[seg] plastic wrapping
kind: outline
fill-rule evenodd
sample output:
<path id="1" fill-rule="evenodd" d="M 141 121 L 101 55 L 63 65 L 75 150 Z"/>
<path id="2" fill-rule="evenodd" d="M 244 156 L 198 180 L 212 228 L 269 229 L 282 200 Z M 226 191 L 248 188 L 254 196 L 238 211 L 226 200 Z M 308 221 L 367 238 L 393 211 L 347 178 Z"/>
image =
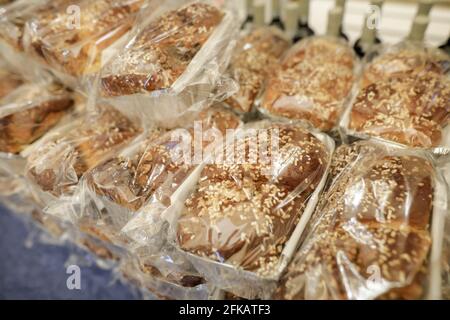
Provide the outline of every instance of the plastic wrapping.
<path id="1" fill-rule="evenodd" d="M 60 0 L 58 1 L 50 1 L 45 9 L 36 12 L 27 20 L 23 40 L 23 44 L 27 52 L 30 53 L 54 73 L 60 80 L 69 85 L 74 86 L 79 85 L 79 81 L 82 76 L 95 74 L 114 52 L 116 46 L 120 46 L 132 26 L 138 12 L 146 1 L 140 0 Z"/>
<path id="2" fill-rule="evenodd" d="M 205 278 L 217 287 L 246 298 L 267 298 L 275 288 L 277 279 L 288 262 L 317 201 L 320 192 L 325 182 L 329 161 L 334 148 L 334 143 L 330 137 L 320 133 L 312 133 L 296 125 L 285 123 L 274 123 L 266 121 L 251 124 L 238 133 L 222 147 L 215 150 L 212 157 L 205 161 L 176 192 L 172 197 L 170 213 L 167 218 L 171 226 L 170 238 L 184 255 Z"/>
<path id="3" fill-rule="evenodd" d="M 27 150 L 28 157 L 25 171 L 27 177 L 31 183 L 34 194 L 44 208 L 57 199 L 69 199 L 73 196 L 80 178 L 85 172 L 107 158 L 112 156 L 122 148 L 140 133 L 140 129 L 118 112 L 108 107 L 100 107 L 99 112 L 95 114 L 87 113 L 72 121 L 49 135 Z M 51 213 L 62 218 L 71 218 L 64 216 L 71 213 L 66 210 L 59 210 L 55 208 L 56 212 Z"/>
<path id="4" fill-rule="evenodd" d="M 436 49 L 427 48 L 420 44 L 408 43 L 401 43 L 394 46 L 380 46 L 371 53 L 365 66 L 356 92 L 340 124 L 343 134 L 361 138 L 376 137 L 412 147 L 425 148 L 450 147 L 450 137 L 448 133 L 450 90 L 450 57 L 443 52 Z"/>
<path id="5" fill-rule="evenodd" d="M 160 216 L 170 204 L 170 197 L 193 171 L 197 165 L 194 157 L 199 150 L 202 157 L 212 146 L 215 135 L 224 136 L 227 129 L 236 129 L 241 123 L 238 117 L 231 112 L 219 107 L 212 107 L 201 112 L 198 119 L 185 127 L 171 130 L 157 129 L 150 130 L 134 144 L 123 150 L 118 156 L 100 164 L 87 172 L 84 177 L 80 187 L 81 215 L 77 223 L 85 225 L 98 229 L 105 234 L 110 240 L 123 246 L 130 246 L 134 250 L 131 240 L 121 233 L 121 229 L 128 223 L 131 218 L 135 220 L 126 226 L 132 232 L 133 228 L 143 228 L 148 227 L 153 230 L 155 236 L 154 243 L 149 240 L 151 233 L 146 234 L 149 238 L 138 246 L 159 248 L 165 230 L 162 225 L 165 220 Z M 159 240 L 156 235 L 162 235 Z"/>
<path id="6" fill-rule="evenodd" d="M 98 85 L 99 95 L 131 118 L 158 125 L 175 127 L 180 125 L 175 121 L 192 112 L 197 112 L 215 101 L 232 94 L 236 87 L 235 83 L 222 75 L 228 64 L 237 34 L 238 25 L 233 8 L 229 9 L 225 6 L 216 6 L 214 1 L 169 0 L 162 2 L 153 0 L 142 13 L 143 19 L 133 31 L 131 39 L 123 50 L 111 59 L 102 70 Z"/>
<path id="7" fill-rule="evenodd" d="M 441 262 L 444 222 L 448 207 L 448 193 L 441 171 L 434 166 L 434 159 L 427 153 L 373 140 L 342 147 L 336 152 L 340 161 L 334 161 L 334 179 L 314 215 L 304 241 L 282 278 L 275 298 L 282 299 L 413 299 L 423 298 L 439 299 L 441 292 Z"/>
<path id="8" fill-rule="evenodd" d="M 26 83 L 16 89 L 1 100 L 0 113 L 0 152 L 16 155 L 39 138 L 61 120 L 63 116 L 69 112 L 74 103 L 71 94 L 58 85 L 53 83 L 47 84 L 42 84 Z"/>
<path id="9" fill-rule="evenodd" d="M 224 102 L 238 112 L 244 113 L 252 111 L 255 102 L 261 93 L 264 87 L 265 81 L 278 66 L 280 58 L 290 46 L 290 42 L 286 37 L 279 29 L 272 27 L 263 27 L 254 30 L 245 35 L 241 36 L 233 53 L 228 71 L 233 79 L 237 81 L 240 87 L 238 92 Z"/>
<path id="10" fill-rule="evenodd" d="M 316 36 L 302 40 L 291 48 L 283 58 L 279 69 L 270 76 L 259 108 L 262 113 L 274 117 L 282 117 L 304 121 L 310 125 L 323 131 L 330 131 L 337 126 L 340 117 L 350 96 L 353 85 L 358 69 L 359 64 L 353 50 L 344 40 L 326 36 Z"/>
<path id="11" fill-rule="evenodd" d="M 24 77 L 30 80 L 42 80 L 51 76 L 46 72 L 36 63 L 25 54 L 23 42 L 25 30 L 25 25 L 28 20 L 36 15 L 44 15 L 48 12 L 54 10 L 54 8 L 64 3 L 68 3 L 68 0 L 17 0 L 0 8 L 0 53 L 13 68 Z"/>
<path id="12" fill-rule="evenodd" d="M 148 265 L 143 261 L 137 258 L 132 258 L 122 261 L 120 271 L 125 279 L 137 286 L 143 291 L 147 291 L 154 297 L 165 300 L 205 300 L 209 299 L 211 292 L 211 288 L 202 279 L 197 276 L 192 276 L 184 275 L 180 280 L 178 275 L 174 274 L 163 276 L 160 271 L 151 265 Z"/>

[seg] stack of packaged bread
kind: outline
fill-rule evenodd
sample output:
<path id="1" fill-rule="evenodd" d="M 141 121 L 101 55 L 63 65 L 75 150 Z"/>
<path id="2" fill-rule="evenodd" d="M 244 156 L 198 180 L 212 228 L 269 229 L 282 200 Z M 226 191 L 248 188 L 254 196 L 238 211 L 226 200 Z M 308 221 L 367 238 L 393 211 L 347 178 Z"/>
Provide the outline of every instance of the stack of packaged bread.
<path id="1" fill-rule="evenodd" d="M 377 44 L 366 58 L 360 60 L 346 40 L 330 36 L 310 36 L 293 44 L 283 31 L 271 25 L 242 30 L 237 1 L 189 0 L 57 0 L 15 0 L 0 6 L 0 202 L 62 243 L 72 242 L 90 252 L 99 265 L 115 269 L 125 281 L 140 288 L 144 298 L 175 299 L 450 299 L 450 226 L 448 181 L 450 164 L 450 57 L 444 52 L 420 43 L 403 42 L 396 45 Z"/>

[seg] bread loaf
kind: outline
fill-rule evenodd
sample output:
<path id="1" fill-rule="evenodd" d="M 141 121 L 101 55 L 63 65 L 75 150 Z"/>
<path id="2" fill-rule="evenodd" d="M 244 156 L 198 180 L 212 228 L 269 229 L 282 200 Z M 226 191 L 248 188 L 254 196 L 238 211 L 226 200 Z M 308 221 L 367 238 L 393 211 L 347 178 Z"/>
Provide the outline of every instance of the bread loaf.
<path id="1" fill-rule="evenodd" d="M 406 73 L 400 76 L 381 78 L 377 81 L 363 87 L 353 103 L 349 128 L 371 136 L 381 137 L 396 142 L 414 147 L 421 147 L 428 148 L 438 146 L 442 139 L 442 130 L 449 124 L 450 114 L 449 104 L 450 98 L 450 78 L 437 72 L 422 71 Z"/>
<path id="2" fill-rule="evenodd" d="M 258 28 L 241 38 L 238 43 L 232 58 L 228 72 L 239 84 L 239 91 L 225 102 L 238 112 L 249 112 L 254 104 L 255 100 L 261 91 L 268 76 L 275 72 L 280 58 L 289 47 L 289 42 L 280 31 L 275 28 Z"/>
<path id="3" fill-rule="evenodd" d="M 199 2 L 195 2 L 182 7 L 177 10 L 169 11 L 146 26 L 142 30 L 119 56 L 115 57 L 109 64 L 101 79 L 102 92 L 103 96 L 121 96 L 170 88 L 173 83 L 180 77 L 222 20 L 224 14 L 214 6 Z"/>
<path id="4" fill-rule="evenodd" d="M 73 104 L 73 100 L 70 94 L 58 85 L 54 84 L 44 85 L 25 85 L 21 87 L 4 99 L 0 108 L 0 114 L 2 114 L 0 121 L 0 151 L 15 154 L 20 153 L 24 148 L 38 139 L 58 122 L 67 113 Z"/>
<path id="5" fill-rule="evenodd" d="M 415 156 L 401 155 L 390 155 L 383 149 L 366 145 L 358 146 L 344 147 L 346 156 L 350 161 L 340 172 L 324 197 L 328 201 L 322 201 L 310 223 L 311 227 L 307 237 L 282 278 L 275 297 L 279 299 L 371 299 L 375 298 L 406 299 L 416 299 L 423 296 L 427 257 L 431 246 L 430 223 L 433 203 L 434 175 L 431 164 L 427 160 Z"/>
<path id="6" fill-rule="evenodd" d="M 57 196 L 64 194 L 77 184 L 78 180 L 88 169 L 92 168 L 110 156 L 128 141 L 137 135 L 141 130 L 118 112 L 111 108 L 105 106 L 98 115 L 93 117 L 89 114 L 81 119 L 69 130 L 50 139 L 28 158 L 27 165 L 27 176 L 43 190 Z"/>
<path id="7" fill-rule="evenodd" d="M 184 143 L 189 143 L 188 150 L 193 149 L 194 137 L 194 125 L 186 129 L 175 129 L 171 131 L 159 130 L 152 131 L 135 154 L 128 157 L 123 156 L 114 158 L 90 170 L 86 175 L 86 181 L 89 188 L 99 195 L 132 211 L 136 211 L 164 184 L 176 189 L 195 167 L 195 163 L 186 163 L 180 158 L 174 156 L 177 150 L 182 151 L 186 147 Z M 204 132 L 212 128 L 217 129 L 224 136 L 227 129 L 236 129 L 240 123 L 239 119 L 232 113 L 221 108 L 213 108 L 202 112 L 199 117 Z M 185 142 L 173 139 L 178 136 L 177 131 L 181 133 L 185 132 L 192 136 L 191 142 Z M 206 148 L 210 142 L 204 136 L 201 147 Z M 169 199 L 162 198 L 163 203 Z M 195 132 L 195 134 L 202 134 L 202 132 Z"/>
<path id="8" fill-rule="evenodd" d="M 285 124 L 272 124 L 267 128 L 239 139 L 234 147 L 237 162 L 226 162 L 222 164 L 208 164 L 203 170 L 195 191 L 186 201 L 177 225 L 177 242 L 182 249 L 190 253 L 255 272 L 262 276 L 271 276 L 277 268 L 281 252 L 302 214 L 309 197 L 318 185 L 325 171 L 328 159 L 325 147 L 319 140 L 307 131 L 293 125 Z M 273 138 L 279 145 L 279 152 L 274 152 L 269 143 Z M 263 155 L 252 147 L 262 147 L 271 161 L 267 161 Z"/>
<path id="9" fill-rule="evenodd" d="M 145 0 L 115 0 L 111 1 L 101 0 L 77 0 L 44 12 L 43 14 L 33 16 L 28 22 L 31 42 L 30 49 L 35 55 L 57 69 L 73 76 L 77 76 L 98 71 L 101 66 L 105 61 L 102 60 L 102 52 L 112 45 L 131 29 L 135 16 L 143 4 Z M 75 5 L 79 8 L 79 25 L 74 14 L 68 7 Z"/>
<path id="10" fill-rule="evenodd" d="M 354 81 L 354 69 L 355 63 L 353 50 L 344 43 L 334 38 L 322 37 L 304 39 L 290 49 L 282 60 L 279 69 L 270 76 L 263 98 L 261 107 L 263 111 L 275 116 L 306 120 L 315 127 L 325 131 L 331 130 L 336 124 L 344 107 L 344 103 L 350 92 Z"/>

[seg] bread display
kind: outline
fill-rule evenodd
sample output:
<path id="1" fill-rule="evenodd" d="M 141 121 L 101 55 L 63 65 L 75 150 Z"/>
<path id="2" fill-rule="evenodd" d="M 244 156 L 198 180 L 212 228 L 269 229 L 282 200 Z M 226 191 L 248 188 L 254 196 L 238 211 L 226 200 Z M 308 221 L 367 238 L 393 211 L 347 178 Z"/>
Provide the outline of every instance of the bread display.
<path id="1" fill-rule="evenodd" d="M 97 115 L 83 117 L 74 123 L 69 125 L 67 131 L 61 130 L 61 134 L 56 134 L 48 139 L 27 159 L 27 176 L 44 191 L 57 197 L 68 192 L 77 184 L 78 180 L 88 169 L 92 168 L 116 151 L 140 132 L 139 128 L 118 112 L 104 106 Z"/>
<path id="2" fill-rule="evenodd" d="M 179 300 L 450 300 L 450 55 L 429 45 L 445 43 L 442 10 L 450 10 L 433 0 L 419 0 L 409 36 L 395 45 L 389 43 L 404 34 L 377 22 L 393 23 L 380 0 L 357 4 L 343 1 L 311 5 L 308 0 L 295 1 L 149 0 L 0 0 L 0 207 L 32 226 L 28 235 L 7 231 L 3 247 L 9 253 L 24 255 L 35 242 L 81 249 L 64 255 L 68 290 L 74 287 L 84 269 L 94 266 L 106 271 L 101 274 L 122 282 L 113 295 L 122 294 L 123 285 L 132 284 L 133 298 Z M 190 303 L 172 311 L 178 315 L 249 314 L 275 314 L 269 303 L 257 306 L 239 302 L 226 308 L 196 307 Z M 30 287 L 7 274 L 18 260 L 13 262 L 6 265 L 7 288 L 3 290 L 0 276 L 0 294 L 9 298 Z M 329 10 L 326 18 L 316 19 L 319 7 Z M 24 295 L 37 298 L 47 294 L 37 290 Z M 28 250 L 16 250 L 18 236 Z M 362 26 L 360 40 L 355 38 L 358 25 Z M 363 26 L 355 20 L 365 14 Z M 78 293 L 63 291 L 64 297 Z M 316 20 L 308 24 L 308 15 Z"/>
<path id="3" fill-rule="evenodd" d="M 371 145 L 362 141 L 362 146 L 343 148 L 341 152 L 349 161 L 336 177 L 324 198 L 326 198 L 316 210 L 308 235 L 282 278 L 276 297 L 280 299 L 417 299 L 423 297 L 426 284 L 427 261 L 432 242 L 431 225 L 435 183 L 433 167 L 428 160 L 417 156 L 397 154 L 384 148 Z"/>
<path id="4" fill-rule="evenodd" d="M 231 75 L 240 85 L 239 91 L 233 96 L 226 100 L 226 103 L 235 110 L 241 112 L 247 112 L 251 111 L 256 99 L 262 90 L 266 79 L 276 70 L 280 58 L 289 47 L 290 43 L 283 34 L 275 28 L 268 28 L 259 28 L 240 38 L 235 50 L 228 70 Z"/>
<path id="5" fill-rule="evenodd" d="M 290 49 L 283 58 L 279 67 L 269 78 L 261 105 L 261 111 L 270 115 L 292 119 L 299 119 L 306 120 L 315 127 L 323 131 L 330 131 L 337 123 L 343 110 L 345 102 L 351 91 L 355 77 L 354 70 L 356 62 L 354 52 L 346 43 L 334 38 L 324 37 L 315 37 L 303 40 Z"/>
<path id="6" fill-rule="evenodd" d="M 90 73 L 97 72 L 105 61 L 102 53 L 114 44 L 131 29 L 136 15 L 144 3 L 144 0 L 115 0 L 111 1 L 101 0 L 78 0 L 55 7 L 51 10 L 46 10 L 41 14 L 35 14 L 27 23 L 29 34 L 29 50 L 47 64 L 58 70 L 75 77 Z M 71 6 L 79 11 L 78 17 L 73 17 L 76 12 L 67 9 Z"/>
<path id="7" fill-rule="evenodd" d="M 56 84 L 24 84 L 12 92 L 6 97 L 1 100 L 0 111 L 0 151 L 5 153 L 18 154 L 26 147 L 38 139 L 51 128 L 56 125 L 63 116 L 68 113 L 73 104 L 73 100 L 69 92 L 68 92 Z M 15 85 L 14 79 L 7 86 Z"/>
<path id="8" fill-rule="evenodd" d="M 352 105 L 349 123 L 349 129 L 359 134 L 379 137 L 413 147 L 430 148 L 439 146 L 444 138 L 443 131 L 449 123 L 450 79 L 448 75 L 450 58 L 439 52 L 434 54 L 425 50 L 414 50 L 399 49 L 383 53 L 372 61 L 365 69 L 359 92 Z"/>
<path id="9" fill-rule="evenodd" d="M 261 276 L 271 276 L 276 272 L 283 247 L 289 239 L 304 210 L 308 199 L 317 187 L 326 169 L 328 161 L 328 152 L 324 144 L 309 132 L 295 125 L 283 124 L 271 124 L 266 128 L 237 140 L 234 146 L 236 163 L 207 164 L 202 172 L 196 189 L 186 201 L 177 223 L 177 242 L 180 248 L 195 255 L 251 271 Z M 279 146 L 278 152 L 274 152 L 268 141 Z"/>
<path id="10" fill-rule="evenodd" d="M 190 63 L 202 48 L 216 28 L 221 22 L 224 14 L 220 9 L 206 3 L 195 2 L 168 12 L 150 22 L 128 45 L 126 49 L 111 61 L 102 74 L 101 84 L 102 94 L 108 97 L 129 95 L 137 93 L 167 89 L 183 74 Z"/>

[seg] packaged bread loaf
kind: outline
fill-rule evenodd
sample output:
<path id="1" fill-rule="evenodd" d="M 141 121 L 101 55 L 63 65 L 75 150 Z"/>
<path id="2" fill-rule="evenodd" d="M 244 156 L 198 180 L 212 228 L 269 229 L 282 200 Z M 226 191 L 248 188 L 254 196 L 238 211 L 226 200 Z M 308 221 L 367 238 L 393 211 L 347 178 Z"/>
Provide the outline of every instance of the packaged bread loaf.
<path id="1" fill-rule="evenodd" d="M 56 75 L 64 81 L 70 81 L 84 75 L 96 73 L 111 54 L 107 50 L 112 50 L 131 28 L 135 20 L 137 13 L 145 2 L 144 0 L 78 0 L 74 1 L 63 1 L 57 5 L 52 2 L 52 7 L 33 14 L 26 24 L 26 31 L 23 41 L 27 51 L 37 57 L 40 62 L 54 70 Z"/>
<path id="2" fill-rule="evenodd" d="M 35 187 L 33 188 L 45 205 L 58 198 L 72 195 L 81 176 L 88 170 L 107 158 L 112 156 L 134 138 L 141 130 L 120 113 L 109 107 L 100 106 L 96 114 L 88 113 L 71 122 L 43 140 L 33 148 L 28 150 L 29 154 L 26 167 L 26 175 Z"/>
<path id="3" fill-rule="evenodd" d="M 8 62 L 11 65 L 26 78 L 36 80 L 42 80 L 42 77 L 48 77 L 49 75 L 25 53 L 24 40 L 24 36 L 26 32 L 26 24 L 28 20 L 37 16 L 46 16 L 53 12 L 58 8 L 62 6 L 66 8 L 73 2 L 69 0 L 16 0 L 4 6 L 0 10 L 0 52 Z"/>
<path id="4" fill-rule="evenodd" d="M 239 112 L 250 112 L 263 88 L 266 80 L 277 68 L 281 57 L 289 47 L 290 43 L 281 31 L 272 27 L 265 27 L 263 28 L 258 28 L 243 36 L 239 40 L 233 53 L 228 71 L 231 75 L 239 84 L 239 91 L 231 97 L 225 101 L 230 107 Z"/>
<path id="5" fill-rule="evenodd" d="M 237 25 L 233 11 L 217 5 L 212 1 L 197 1 L 175 0 L 162 2 L 154 0 L 141 13 L 146 18 L 138 24 L 126 46 L 102 69 L 99 86 L 100 95 L 129 116 L 150 121 L 171 119 L 182 116 L 186 109 L 194 108 L 193 105 L 200 104 L 226 92 L 228 85 L 220 80 L 228 62 L 237 32 Z"/>
<path id="6" fill-rule="evenodd" d="M 88 171 L 83 179 L 81 192 L 85 192 L 84 201 L 93 202 L 95 209 L 89 206 L 82 212 L 82 216 L 78 223 L 83 225 L 88 224 L 92 228 L 99 228 L 111 239 L 118 242 L 125 241 L 119 232 L 132 218 L 136 220 L 128 225 L 130 232 L 134 231 L 133 226 L 138 229 L 154 229 L 156 234 L 162 233 L 161 226 L 162 220 L 159 216 L 164 209 L 170 206 L 170 197 L 193 171 L 198 164 L 194 152 L 200 152 L 202 157 L 206 154 L 215 141 L 210 138 L 215 134 L 225 136 L 227 129 L 236 129 L 240 124 L 239 118 L 230 111 L 219 107 L 213 107 L 200 113 L 199 118 L 185 127 L 171 130 L 157 129 L 149 130 L 142 139 L 124 150 L 118 156 L 99 164 Z M 151 220 L 152 226 L 146 225 Z M 150 240 L 146 245 L 151 246 Z M 129 243 L 120 243 L 126 245 Z"/>
<path id="7" fill-rule="evenodd" d="M 345 103 L 349 96 L 354 82 L 357 63 L 356 57 L 351 47 L 343 40 L 325 36 L 304 39 L 292 47 L 283 58 L 278 69 L 269 76 L 265 91 L 262 98 L 260 109 L 262 113 L 277 117 L 281 117 L 305 121 L 314 127 L 324 131 L 329 131 L 336 126 L 344 109 Z"/>
<path id="8" fill-rule="evenodd" d="M 330 138 L 320 134 L 312 133 L 296 125 L 285 123 L 260 122 L 236 134 L 235 138 L 224 146 L 224 150 L 215 151 L 216 158 L 209 161 L 202 169 L 196 182 L 186 194 L 184 198 L 178 199 L 180 206 L 177 217 L 173 223 L 173 230 L 176 244 L 205 278 L 219 288 L 223 289 L 245 298 L 268 297 L 276 279 L 290 256 L 290 252 L 296 245 L 324 184 L 329 161 L 334 145 Z"/>
<path id="9" fill-rule="evenodd" d="M 422 46 L 402 43 L 393 47 L 379 49 L 379 55 L 369 62 L 364 69 L 357 93 L 341 122 L 341 126 L 345 134 L 363 138 L 371 136 L 418 148 L 425 148 L 446 147 L 450 146 L 448 135 L 450 88 L 450 80 L 449 69 L 450 57 L 437 49 L 428 49 Z"/>
<path id="10" fill-rule="evenodd" d="M 38 139 L 51 128 L 56 125 L 61 118 L 69 111 L 73 104 L 73 100 L 70 94 L 59 85 L 54 83 L 48 84 L 38 84 L 26 83 L 16 89 L 0 101 L 0 152 L 12 154 L 18 154 L 26 147 Z"/>
<path id="11" fill-rule="evenodd" d="M 362 141 L 350 146 L 339 147 L 340 160 L 335 162 L 337 170 L 333 182 L 323 197 L 327 201 L 321 201 L 311 220 L 306 237 L 281 279 L 275 298 L 282 299 L 411 299 L 427 298 L 438 299 L 440 295 L 440 270 L 442 248 L 443 222 L 447 209 L 447 194 L 442 174 L 434 166 L 434 161 L 429 154 L 373 141 Z"/>

